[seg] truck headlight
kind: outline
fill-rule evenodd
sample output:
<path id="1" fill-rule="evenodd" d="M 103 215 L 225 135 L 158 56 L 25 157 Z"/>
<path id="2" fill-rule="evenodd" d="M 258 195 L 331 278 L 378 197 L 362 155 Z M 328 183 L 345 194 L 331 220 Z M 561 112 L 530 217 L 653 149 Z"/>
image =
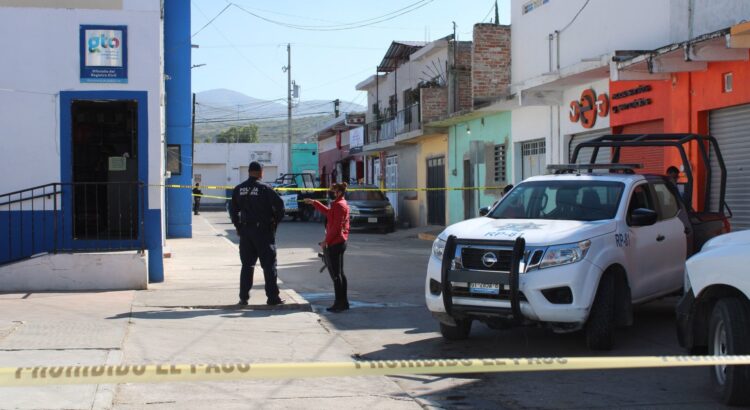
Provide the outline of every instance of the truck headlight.
<path id="1" fill-rule="evenodd" d="M 446 241 L 438 237 L 433 243 L 432 250 L 434 256 L 438 259 L 442 261 L 444 252 L 446 245 Z"/>
<path id="2" fill-rule="evenodd" d="M 552 246 L 547 249 L 540 264 L 540 269 L 568 264 L 574 263 L 584 259 L 591 245 L 590 239 L 573 244 L 569 244 Z"/>
<path id="3" fill-rule="evenodd" d="M 360 213 L 360 211 L 358 207 L 354 205 L 349 205 L 350 213 L 350 215 L 359 215 Z"/>
<path id="4" fill-rule="evenodd" d="M 390 205 L 386 205 L 385 209 L 385 213 L 388 215 L 392 215 L 394 214 L 394 210 L 392 206 L 392 205 L 388 204 Z"/>

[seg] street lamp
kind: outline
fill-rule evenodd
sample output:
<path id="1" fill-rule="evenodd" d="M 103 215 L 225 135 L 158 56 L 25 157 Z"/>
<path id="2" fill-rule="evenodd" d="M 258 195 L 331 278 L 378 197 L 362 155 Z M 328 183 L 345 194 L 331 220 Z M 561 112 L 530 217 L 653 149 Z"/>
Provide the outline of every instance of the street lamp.
<path id="1" fill-rule="evenodd" d="M 200 67 L 208 65 L 206 63 L 202 63 L 200 64 L 196 64 L 191 66 L 191 69 Z"/>

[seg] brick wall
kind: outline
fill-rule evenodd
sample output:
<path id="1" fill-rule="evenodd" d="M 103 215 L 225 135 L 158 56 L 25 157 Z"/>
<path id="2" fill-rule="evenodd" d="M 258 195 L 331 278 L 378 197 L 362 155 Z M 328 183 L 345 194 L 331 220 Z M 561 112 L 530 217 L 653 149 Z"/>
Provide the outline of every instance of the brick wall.
<path id="1" fill-rule="evenodd" d="M 471 66 L 472 80 L 472 94 L 475 102 L 494 98 L 506 92 L 511 80 L 510 76 L 511 68 L 510 41 L 511 31 L 509 25 L 475 24 L 473 32 L 473 45 Z"/>
<path id="2" fill-rule="evenodd" d="M 459 42 L 456 52 L 456 61 L 455 70 L 456 68 L 457 90 L 458 94 L 457 101 L 457 111 L 465 110 L 473 108 L 472 85 L 472 42 Z"/>
<path id="3" fill-rule="evenodd" d="M 446 87 L 442 87 L 438 88 L 425 88 L 421 89 L 420 99 L 421 121 L 423 124 L 445 117 L 448 109 L 448 91 Z"/>

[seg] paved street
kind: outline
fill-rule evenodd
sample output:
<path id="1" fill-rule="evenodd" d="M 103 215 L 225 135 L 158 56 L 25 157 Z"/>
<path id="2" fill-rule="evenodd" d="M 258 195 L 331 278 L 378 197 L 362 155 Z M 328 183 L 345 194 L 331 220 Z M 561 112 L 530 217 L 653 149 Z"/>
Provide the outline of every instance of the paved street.
<path id="1" fill-rule="evenodd" d="M 427 258 L 431 244 L 403 234 L 352 233 L 344 262 L 354 309 L 342 314 L 329 314 L 323 309 L 332 303 L 332 286 L 326 273 L 318 273 L 319 263 L 309 249 L 323 236 L 323 227 L 316 223 L 287 222 L 281 225 L 278 245 L 282 255 L 310 253 L 306 263 L 295 257 L 293 265 L 280 258 L 280 278 L 290 287 L 309 300 L 323 319 L 323 324 L 350 344 L 357 357 L 364 359 L 432 359 L 436 358 L 585 356 L 601 354 L 587 350 L 582 336 L 578 334 L 558 335 L 542 329 L 532 328 L 493 330 L 475 322 L 469 341 L 445 342 L 437 331 L 437 325 L 424 306 L 423 285 Z M 700 368 L 681 369 L 529 373 L 452 377 L 393 377 L 399 386 L 421 404 L 449 408 L 719 408 L 711 394 L 707 370 Z M 673 308 L 676 300 L 672 298 L 637 307 L 634 327 L 620 331 L 615 349 L 605 355 L 677 355 L 686 353 L 677 345 Z M 222 213 L 203 213 L 214 226 L 234 238 Z"/>
<path id="2" fill-rule="evenodd" d="M 476 324 L 470 341 L 446 342 L 439 335 L 436 324 L 423 305 L 423 276 L 431 243 L 416 239 L 416 229 L 392 234 L 352 233 L 345 264 L 350 286 L 351 311 L 331 315 L 323 309 L 333 302 L 330 279 L 320 268 L 314 246 L 324 234 L 321 223 L 283 222 L 278 237 L 280 280 L 285 306 L 271 309 L 266 306 L 261 272 L 257 272 L 248 308 L 236 307 L 239 266 L 235 233 L 224 212 L 204 212 L 193 220 L 193 238 L 168 240 L 172 255 L 166 262 L 166 280 L 143 291 L 0 294 L 0 363 L 4 366 L 169 363 L 201 363 L 323 361 L 346 361 L 354 359 L 435 359 L 536 356 L 589 356 L 580 334 L 558 335 L 539 329 L 492 330 Z M 183 383 L 58 386 L 27 388 L 0 388 L 0 409 L 113 409 L 350 408 L 359 409 L 474 408 L 478 409 L 639 408 L 716 408 L 705 369 L 649 370 L 491 374 L 450 377 L 413 376 L 403 377 L 355 377 L 331 379 L 298 379 L 209 383 Z M 684 354 L 676 345 L 672 299 L 638 308 L 635 326 L 618 334 L 618 346 L 609 355 Z"/>

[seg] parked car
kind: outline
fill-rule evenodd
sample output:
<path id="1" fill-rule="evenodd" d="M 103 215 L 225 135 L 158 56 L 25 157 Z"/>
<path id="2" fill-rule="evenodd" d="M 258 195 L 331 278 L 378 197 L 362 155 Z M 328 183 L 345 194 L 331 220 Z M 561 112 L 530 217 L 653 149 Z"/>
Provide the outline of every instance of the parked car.
<path id="1" fill-rule="evenodd" d="M 677 307 L 678 338 L 681 345 L 693 353 L 705 353 L 718 356 L 750 354 L 750 274 L 747 269 L 750 264 L 750 231 L 740 231 L 717 237 L 706 243 L 701 251 L 686 262 L 685 292 Z M 729 405 L 750 405 L 750 366 L 714 366 L 709 368 L 711 381 L 717 395 L 722 402 Z"/>
<path id="2" fill-rule="evenodd" d="M 376 185 L 354 185 L 349 187 L 345 197 L 350 207 L 350 223 L 351 229 L 377 229 L 383 232 L 393 232 L 395 229 L 395 217 L 394 210 L 388 199 L 382 191 Z"/>
<path id="3" fill-rule="evenodd" d="M 284 201 L 285 205 L 285 215 L 290 216 L 295 220 L 309 221 L 313 218 L 315 211 L 313 207 L 302 202 L 306 198 L 310 198 L 318 200 L 324 200 L 326 196 L 326 191 L 314 191 L 315 186 L 313 174 L 307 173 L 289 173 L 284 174 L 271 184 L 273 188 L 278 190 L 279 194 Z M 301 188 L 310 190 L 289 191 L 277 188 Z"/>
<path id="4" fill-rule="evenodd" d="M 728 222 L 722 212 L 695 212 L 682 199 L 674 182 L 663 175 L 635 175 L 636 164 L 595 164 L 595 153 L 591 164 L 567 164 L 554 167 L 556 174 L 529 178 L 516 186 L 484 216 L 448 226 L 435 240 L 426 275 L 425 294 L 427 307 L 438 320 L 443 338 L 454 340 L 468 337 L 473 321 L 480 321 L 494 328 L 533 324 L 542 324 L 558 332 L 584 331 L 587 345 L 593 349 L 612 349 L 616 327 L 632 324 L 632 306 L 682 291 L 685 260 L 708 239 L 728 230 Z M 715 142 L 711 137 L 659 135 L 644 143 L 642 137 L 614 136 L 612 141 L 602 138 L 591 143 L 597 148 L 656 146 L 672 146 L 684 153 L 684 146 L 703 138 Z M 720 201 L 724 210 L 724 187 L 722 183 Z M 716 158 L 721 163 L 721 153 L 716 146 Z"/>

